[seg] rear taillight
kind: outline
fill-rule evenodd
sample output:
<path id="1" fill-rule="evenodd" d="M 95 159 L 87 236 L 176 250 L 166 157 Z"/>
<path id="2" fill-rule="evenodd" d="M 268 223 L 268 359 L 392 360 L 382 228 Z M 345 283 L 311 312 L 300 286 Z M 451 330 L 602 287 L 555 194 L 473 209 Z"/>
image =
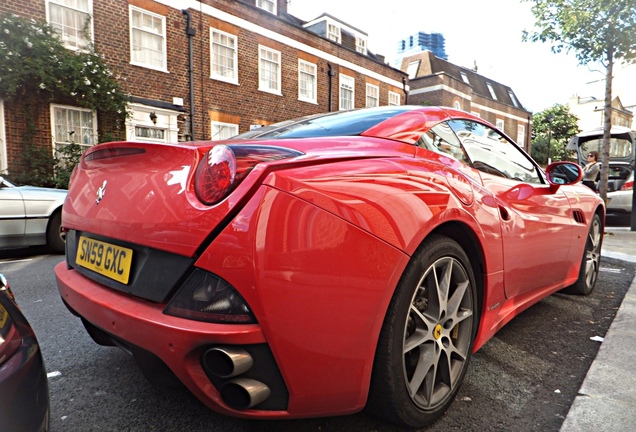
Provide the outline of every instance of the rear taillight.
<path id="1" fill-rule="evenodd" d="M 256 321 L 250 309 L 239 293 L 228 283 L 214 274 L 198 269 L 197 268 L 177 292 L 164 310 L 164 314 L 200 321 L 222 323 L 255 323 Z"/>
<path id="2" fill-rule="evenodd" d="M 625 182 L 621 188 L 621 190 L 628 191 L 626 190 L 631 190 L 633 189 L 633 185 L 634 181 L 632 180 L 628 180 L 630 181 Z"/>
<path id="3" fill-rule="evenodd" d="M 22 337 L 9 312 L 0 301 L 0 366 L 18 350 L 22 341 Z M 5 292 L 15 305 L 15 298 L 5 277 L 0 273 L 0 295 L 4 296 Z"/>
<path id="4" fill-rule="evenodd" d="M 302 153 L 294 150 L 279 147 L 244 145 L 217 145 L 208 151 L 197 167 L 195 178 L 195 192 L 200 201 L 207 205 L 213 205 L 225 198 L 247 175 L 258 163 L 278 160 L 302 155 Z"/>

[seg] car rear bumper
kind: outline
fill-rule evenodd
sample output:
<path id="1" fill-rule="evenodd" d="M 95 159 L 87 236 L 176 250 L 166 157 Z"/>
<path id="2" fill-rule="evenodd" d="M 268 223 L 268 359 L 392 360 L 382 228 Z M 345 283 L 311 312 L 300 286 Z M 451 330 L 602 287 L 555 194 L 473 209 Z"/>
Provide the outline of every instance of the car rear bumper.
<path id="1" fill-rule="evenodd" d="M 98 343 L 118 345 L 133 354 L 142 368 L 151 366 L 155 359 L 166 365 L 188 389 L 211 409 L 232 416 L 252 418 L 281 418 L 293 416 L 285 409 L 275 409 L 287 406 L 288 393 L 258 324 L 239 325 L 207 323 L 179 318 L 163 314 L 164 305 L 149 302 L 103 287 L 74 270 L 67 267 L 66 262 L 56 265 L 55 272 L 59 291 L 63 300 L 72 312 L 82 317 L 91 335 Z M 266 401 L 252 409 L 234 409 L 226 404 L 221 397 L 221 388 L 235 377 L 215 377 L 204 365 L 205 354 L 209 349 L 228 347 L 244 347 L 254 358 L 254 366 L 239 378 L 255 379 L 261 376 L 271 390 L 272 396 Z"/>

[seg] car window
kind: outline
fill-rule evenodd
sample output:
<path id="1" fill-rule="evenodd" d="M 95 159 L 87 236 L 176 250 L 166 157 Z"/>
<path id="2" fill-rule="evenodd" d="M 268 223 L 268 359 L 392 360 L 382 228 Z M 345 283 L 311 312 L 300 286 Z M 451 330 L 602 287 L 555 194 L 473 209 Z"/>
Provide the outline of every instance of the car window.
<path id="1" fill-rule="evenodd" d="M 608 178 L 613 179 L 625 180 L 628 178 L 631 173 L 631 171 L 630 167 L 624 166 L 616 166 L 610 165 L 609 168 Z"/>
<path id="2" fill-rule="evenodd" d="M 468 165 L 470 162 L 459 140 L 447 123 L 440 123 L 429 130 L 420 137 L 416 144 L 421 147 L 444 154 L 448 154 L 454 157 L 460 161 Z"/>
<path id="3" fill-rule="evenodd" d="M 610 139 L 609 152 L 610 160 L 616 158 L 628 158 L 632 152 L 632 144 L 629 139 L 612 137 Z M 596 151 L 602 154 L 603 145 L 602 140 L 602 136 L 598 138 L 589 140 L 581 144 L 580 149 L 580 153 L 583 157 L 592 151 Z"/>
<path id="4" fill-rule="evenodd" d="M 487 173 L 530 183 L 543 183 L 542 179 L 535 164 L 518 147 L 497 131 L 483 124 L 469 120 L 452 120 L 447 123 L 458 137 L 473 167 Z"/>

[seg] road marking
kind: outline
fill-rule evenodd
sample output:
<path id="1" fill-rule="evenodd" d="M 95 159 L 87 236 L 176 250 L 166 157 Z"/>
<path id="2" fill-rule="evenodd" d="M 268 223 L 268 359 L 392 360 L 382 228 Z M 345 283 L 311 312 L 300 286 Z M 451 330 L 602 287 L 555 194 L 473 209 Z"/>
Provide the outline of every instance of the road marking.
<path id="1" fill-rule="evenodd" d="M 600 270 L 600 271 L 612 273 L 621 273 L 622 271 L 622 269 L 609 268 L 605 268 L 601 267 Z"/>
<path id="2" fill-rule="evenodd" d="M 12 260 L 0 261 L 0 265 L 2 264 L 24 262 L 28 262 L 34 260 L 32 259 L 21 259 L 19 260 Z"/>

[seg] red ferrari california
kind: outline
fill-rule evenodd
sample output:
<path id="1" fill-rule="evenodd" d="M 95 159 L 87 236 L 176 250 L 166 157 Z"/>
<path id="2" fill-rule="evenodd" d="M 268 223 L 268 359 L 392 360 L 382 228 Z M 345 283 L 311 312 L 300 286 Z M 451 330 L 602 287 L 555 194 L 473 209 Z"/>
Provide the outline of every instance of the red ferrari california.
<path id="1" fill-rule="evenodd" d="M 74 173 L 63 209 L 63 226 L 66 231 L 66 261 L 54 269 L 61 297 L 98 344 L 120 346 L 131 352 L 146 375 L 156 382 L 175 376 L 210 408 L 229 415 L 263 419 L 342 415 L 364 409 L 400 425 L 420 427 L 431 423 L 448 408 L 463 381 L 472 354 L 518 313 L 559 290 L 584 296 L 592 290 L 598 276 L 605 209 L 601 198 L 580 183 L 583 171 L 575 164 L 555 162 L 544 170 L 502 132 L 472 114 L 441 107 L 392 106 L 323 114 L 272 125 L 224 141 L 159 144 L 112 142 L 88 148 Z"/>

